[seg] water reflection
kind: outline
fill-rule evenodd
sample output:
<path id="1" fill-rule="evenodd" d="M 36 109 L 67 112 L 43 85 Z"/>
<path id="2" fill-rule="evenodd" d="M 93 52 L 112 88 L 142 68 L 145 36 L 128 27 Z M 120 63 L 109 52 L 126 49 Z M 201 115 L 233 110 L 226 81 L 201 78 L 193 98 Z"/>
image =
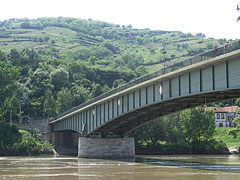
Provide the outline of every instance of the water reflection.
<path id="1" fill-rule="evenodd" d="M 103 179 L 108 180 L 117 179 L 121 176 L 121 179 L 135 179 L 135 167 L 138 163 L 135 163 L 135 159 L 131 159 L 111 160 L 106 160 L 88 159 L 79 159 L 78 162 L 78 173 L 82 175 L 79 179 L 80 180 L 84 179 L 83 176 L 87 177 L 91 176 L 91 179 Z"/>
<path id="2" fill-rule="evenodd" d="M 203 170 L 208 170 L 224 172 L 239 173 L 240 173 L 240 164 L 239 160 L 237 164 L 232 164 L 234 162 L 231 162 L 231 164 L 226 163 L 214 163 L 196 162 L 192 162 L 181 160 L 165 160 L 155 159 L 149 158 L 151 159 L 145 158 L 136 158 L 136 162 L 140 162 L 150 164 L 164 166 L 170 166 L 182 168 L 187 168 Z M 235 158 L 238 159 L 240 158 Z"/>
<path id="3" fill-rule="evenodd" d="M 227 179 L 231 180 L 240 179 L 240 156 L 140 156 L 135 159 L 113 160 L 87 159 L 80 159 L 73 157 L 60 157 L 56 158 L 46 157 L 0 157 L 0 179 L 7 180 L 51 180 L 55 179 L 62 180 L 82 180 L 86 179 L 97 180 L 101 179 L 106 180 L 118 180 L 122 179 L 141 180 L 149 179 L 154 180 L 162 179 L 183 180 L 189 179 L 200 180 L 205 179 L 212 180 Z"/>

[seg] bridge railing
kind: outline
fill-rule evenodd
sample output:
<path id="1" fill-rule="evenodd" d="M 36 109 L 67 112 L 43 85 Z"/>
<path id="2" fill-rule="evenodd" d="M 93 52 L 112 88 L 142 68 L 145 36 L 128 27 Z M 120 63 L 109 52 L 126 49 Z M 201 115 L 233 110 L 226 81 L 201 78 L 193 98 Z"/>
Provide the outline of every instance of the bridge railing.
<path id="1" fill-rule="evenodd" d="M 123 90 L 131 87 L 145 81 L 152 79 L 156 77 L 176 70 L 196 63 L 218 56 L 234 51 L 240 49 L 240 41 L 235 41 L 234 43 L 228 44 L 212 50 L 198 54 L 189 58 L 184 59 L 170 66 L 161 69 L 151 73 L 149 73 L 145 75 L 135 79 L 121 86 L 111 90 L 99 96 L 81 104 L 57 116 L 50 121 L 51 122 L 64 116 L 75 111 L 93 103 L 110 96 Z"/>

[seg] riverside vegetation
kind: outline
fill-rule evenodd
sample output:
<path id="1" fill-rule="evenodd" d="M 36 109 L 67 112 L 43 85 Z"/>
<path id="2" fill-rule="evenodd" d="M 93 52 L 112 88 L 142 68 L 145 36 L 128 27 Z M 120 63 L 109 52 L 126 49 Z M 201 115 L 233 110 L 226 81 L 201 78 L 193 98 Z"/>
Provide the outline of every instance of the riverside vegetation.
<path id="1" fill-rule="evenodd" d="M 46 140 L 45 142 L 41 141 L 41 134 L 39 130 L 35 129 L 31 130 L 30 132 L 23 130 L 18 130 L 16 126 L 15 125 L 11 125 L 8 123 L 1 121 L 0 124 L 0 154 L 1 156 L 18 155 L 35 155 L 52 154 L 53 146 L 49 143 Z"/>
<path id="2" fill-rule="evenodd" d="M 211 110 L 209 111 L 205 111 L 205 106 L 195 108 L 186 110 L 163 117 L 161 117 L 151 122 L 144 126 L 140 127 L 134 131 L 129 134 L 129 136 L 133 136 L 135 138 L 136 152 L 138 154 L 222 154 L 229 153 L 228 147 L 235 145 L 239 146 L 240 144 L 239 142 L 235 142 L 240 139 L 233 136 L 227 132 L 229 128 L 215 128 L 215 112 Z"/>
<path id="3" fill-rule="evenodd" d="M 218 39 L 208 38 L 202 33 L 193 34 L 174 31 L 153 31 L 149 29 L 135 29 L 130 25 L 117 25 L 99 21 L 59 17 L 57 18 L 21 19 L 11 19 L 0 22 L 0 122 L 8 122 L 11 118 L 16 123 L 22 116 L 26 115 L 36 119 L 48 118 L 53 117 L 67 110 L 101 94 L 119 86 L 149 72 L 151 72 L 163 67 L 163 61 L 168 65 L 177 62 L 185 58 L 195 55 L 204 51 L 211 50 L 216 43 L 218 46 L 226 44 L 226 39 Z M 165 122 L 166 118 L 173 122 L 172 125 L 178 123 L 179 116 L 177 114 L 167 117 L 160 118 L 159 123 Z M 186 140 L 183 149 L 190 145 L 196 149 L 196 145 L 192 144 L 192 140 Z M 149 147 L 150 139 L 136 141 L 141 142 Z M 188 139 L 185 128 L 181 135 Z M 19 137 L 17 135 L 14 139 L 20 143 Z M 180 146 L 183 139 L 174 145 Z M 180 131 L 176 125 L 175 132 Z M 158 134 L 153 134 L 153 136 L 161 136 Z M 209 136 L 207 139 L 213 142 Z M 167 144 L 172 146 L 173 142 Z M 5 142 L 2 138 L 1 143 Z M 167 134 L 168 128 L 165 129 Z"/>

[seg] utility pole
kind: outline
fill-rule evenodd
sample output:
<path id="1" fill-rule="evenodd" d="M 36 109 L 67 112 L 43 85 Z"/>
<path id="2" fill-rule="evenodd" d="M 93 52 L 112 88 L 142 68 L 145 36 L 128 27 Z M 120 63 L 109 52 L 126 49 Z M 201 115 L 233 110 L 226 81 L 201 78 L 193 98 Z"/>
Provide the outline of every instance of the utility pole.
<path id="1" fill-rule="evenodd" d="M 162 53 L 164 57 L 164 69 L 166 66 L 165 62 L 166 64 L 166 59 L 165 59 L 167 51 L 166 53 L 165 49 Z"/>
<path id="2" fill-rule="evenodd" d="M 166 52 L 167 54 L 165 47 L 165 43 L 161 44 L 163 45 L 163 48 L 162 53 L 164 57 L 164 69 L 166 66 L 165 62 L 166 64 L 166 58 L 165 60 L 166 56 Z"/>

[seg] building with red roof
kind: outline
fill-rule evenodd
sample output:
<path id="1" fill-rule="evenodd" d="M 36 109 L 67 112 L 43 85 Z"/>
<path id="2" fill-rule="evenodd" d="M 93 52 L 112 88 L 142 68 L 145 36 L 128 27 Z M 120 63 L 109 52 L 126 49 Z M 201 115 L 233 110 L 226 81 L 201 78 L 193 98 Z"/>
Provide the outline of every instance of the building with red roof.
<path id="1" fill-rule="evenodd" d="M 207 109 L 213 109 L 215 112 L 216 127 L 231 127 L 235 126 L 233 122 L 234 118 L 237 116 L 237 112 L 238 106 L 230 106 L 228 107 L 207 107 Z"/>

